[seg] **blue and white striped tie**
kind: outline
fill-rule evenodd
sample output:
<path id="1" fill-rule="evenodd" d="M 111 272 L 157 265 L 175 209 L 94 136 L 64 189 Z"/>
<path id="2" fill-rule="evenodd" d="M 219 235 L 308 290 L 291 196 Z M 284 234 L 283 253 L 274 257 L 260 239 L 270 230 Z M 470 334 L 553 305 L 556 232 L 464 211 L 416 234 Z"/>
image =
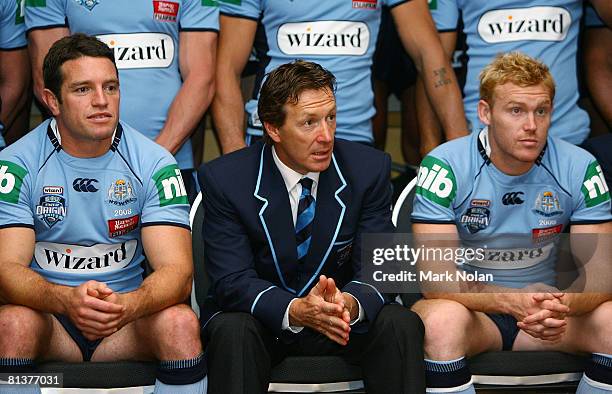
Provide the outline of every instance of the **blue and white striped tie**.
<path id="1" fill-rule="evenodd" d="M 312 179 L 306 177 L 301 179 L 299 183 L 302 185 L 302 190 L 298 206 L 297 218 L 295 227 L 298 263 L 304 263 L 309 247 L 311 240 L 311 232 L 315 211 L 315 200 L 311 193 L 313 181 Z"/>

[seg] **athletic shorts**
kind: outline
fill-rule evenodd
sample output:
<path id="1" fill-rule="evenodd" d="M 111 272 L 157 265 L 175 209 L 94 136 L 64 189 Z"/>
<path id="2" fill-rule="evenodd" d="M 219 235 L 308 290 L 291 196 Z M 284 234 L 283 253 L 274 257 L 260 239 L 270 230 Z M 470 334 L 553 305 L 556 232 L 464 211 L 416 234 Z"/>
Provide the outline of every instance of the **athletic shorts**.
<path id="1" fill-rule="evenodd" d="M 85 338 L 81 331 L 77 328 L 67 316 L 62 315 L 58 314 L 54 314 L 55 318 L 57 319 L 80 349 L 84 361 L 90 361 L 95 351 L 103 339 L 102 338 L 97 340 L 92 341 Z"/>
<path id="2" fill-rule="evenodd" d="M 511 350 L 520 329 L 517 326 L 517 321 L 512 315 L 506 314 L 491 314 L 487 313 L 486 315 L 494 322 L 500 332 L 502 339 L 503 351 Z"/>

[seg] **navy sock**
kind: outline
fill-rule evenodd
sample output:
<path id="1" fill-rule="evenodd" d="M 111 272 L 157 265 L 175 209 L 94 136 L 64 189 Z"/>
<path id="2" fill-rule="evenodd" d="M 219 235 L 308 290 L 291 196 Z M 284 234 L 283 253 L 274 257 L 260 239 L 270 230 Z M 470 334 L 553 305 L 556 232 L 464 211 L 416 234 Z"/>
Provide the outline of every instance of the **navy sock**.
<path id="1" fill-rule="evenodd" d="M 465 356 L 454 360 L 444 361 L 425 360 L 425 369 L 427 388 L 427 392 L 443 392 L 466 393 L 474 393 L 471 376 Z"/>

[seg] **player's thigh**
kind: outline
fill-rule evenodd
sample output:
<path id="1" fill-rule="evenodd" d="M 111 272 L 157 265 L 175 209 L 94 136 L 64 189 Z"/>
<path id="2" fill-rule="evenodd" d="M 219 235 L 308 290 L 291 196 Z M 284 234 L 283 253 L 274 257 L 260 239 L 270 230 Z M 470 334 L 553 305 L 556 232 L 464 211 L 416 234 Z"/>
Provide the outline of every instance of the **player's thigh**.
<path id="1" fill-rule="evenodd" d="M 561 351 L 575 353 L 587 353 L 600 352 L 607 353 L 612 352 L 612 316 L 612 302 L 609 301 L 602 304 L 597 308 L 591 312 L 580 316 L 572 316 L 567 318 L 567 323 L 566 330 L 560 341 L 554 343 L 536 338 L 520 330 L 512 350 Z"/>
<path id="2" fill-rule="evenodd" d="M 128 324 L 119 331 L 104 339 L 92 357 L 92 361 L 137 360 L 170 359 L 185 359 L 195 357 L 202 352 L 199 334 L 199 323 L 197 317 L 188 306 L 181 304 L 172 306 L 161 311 L 144 317 Z"/>
<path id="3" fill-rule="evenodd" d="M 57 320 L 51 314 L 40 312 L 24 306 L 10 305 L 2 305 L 0 309 L 0 332 L 4 333 L 0 337 L 0 348 L 3 353 L 1 357 L 32 357 L 39 360 L 50 359 L 75 362 L 82 361 L 81 353 L 77 346 Z"/>

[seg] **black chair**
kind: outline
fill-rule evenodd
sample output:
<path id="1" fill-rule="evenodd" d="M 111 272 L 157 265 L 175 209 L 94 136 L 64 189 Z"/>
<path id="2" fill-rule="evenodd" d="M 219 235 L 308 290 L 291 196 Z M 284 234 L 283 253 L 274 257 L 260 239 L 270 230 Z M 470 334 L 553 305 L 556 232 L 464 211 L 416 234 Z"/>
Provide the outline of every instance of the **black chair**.
<path id="1" fill-rule="evenodd" d="M 564 390 L 575 390 L 583 372 L 586 358 L 560 352 L 546 352 L 528 351 L 524 352 L 506 351 L 484 353 L 469 359 L 469 364 L 476 387 L 480 389 L 491 390 L 509 390 L 542 392 Z M 406 187 L 400 195 L 394 207 L 392 218 L 397 233 L 412 233 L 410 218 L 412 210 L 416 187 L 416 177 Z M 404 305 L 408 306 L 415 302 L 413 295 L 401 295 Z"/>
<path id="2" fill-rule="evenodd" d="M 348 363 L 340 357 L 332 356 L 313 356 L 295 357 L 286 358 L 271 370 L 271 381 L 268 392 L 291 393 L 324 392 L 365 393 L 360 367 Z M 190 215 L 192 234 L 194 269 L 194 290 L 192 294 L 192 306 L 197 312 L 207 296 L 210 282 L 204 266 L 202 228 L 204 217 L 204 210 L 201 201 L 203 196 L 199 193 L 192 207 Z M 201 322 L 203 326 L 208 322 Z"/>

